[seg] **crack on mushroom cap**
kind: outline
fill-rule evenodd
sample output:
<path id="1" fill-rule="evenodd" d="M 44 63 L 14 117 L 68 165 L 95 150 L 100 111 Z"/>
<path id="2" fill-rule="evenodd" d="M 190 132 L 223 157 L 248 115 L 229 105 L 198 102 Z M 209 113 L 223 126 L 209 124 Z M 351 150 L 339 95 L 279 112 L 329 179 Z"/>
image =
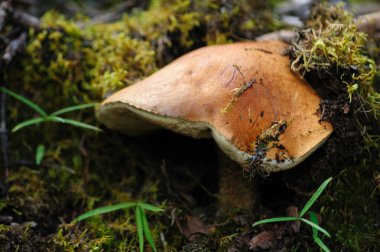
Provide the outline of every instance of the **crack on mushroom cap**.
<path id="1" fill-rule="evenodd" d="M 254 152 L 251 145 L 254 140 L 269 128 L 281 125 L 280 121 L 285 121 L 288 129 L 278 136 L 278 143 L 266 153 L 261 165 L 265 171 L 272 172 L 291 168 L 301 162 L 322 144 L 332 132 L 332 126 L 326 122 L 320 122 L 316 111 L 319 107 L 320 98 L 310 86 L 289 70 L 290 59 L 280 54 L 288 45 L 275 41 L 266 43 L 249 42 L 205 47 L 186 54 L 147 78 L 114 94 L 105 100 L 97 111 L 98 119 L 110 128 L 119 130 L 132 135 L 141 134 L 164 127 L 175 132 L 197 138 L 212 137 L 225 153 L 240 164 L 243 165 L 250 161 Z M 230 94 L 240 90 L 241 94 L 227 113 L 220 112 L 232 98 Z M 255 79 L 256 83 L 246 88 L 246 81 Z M 233 65 L 238 66 L 243 76 L 237 73 Z M 259 48 L 263 50 L 246 50 L 247 48 Z M 286 152 L 280 147 L 286 147 Z M 272 122 L 277 122 L 276 126 Z"/>

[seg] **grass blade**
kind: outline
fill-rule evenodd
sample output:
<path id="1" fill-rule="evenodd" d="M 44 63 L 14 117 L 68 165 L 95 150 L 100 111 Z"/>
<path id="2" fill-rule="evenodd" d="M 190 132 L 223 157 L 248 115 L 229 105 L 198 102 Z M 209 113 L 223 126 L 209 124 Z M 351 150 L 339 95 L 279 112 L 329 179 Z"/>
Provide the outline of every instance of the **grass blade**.
<path id="1" fill-rule="evenodd" d="M 321 194 L 325 189 L 332 179 L 332 177 L 330 177 L 321 184 L 321 185 L 317 190 L 312 196 L 301 211 L 300 213 L 300 217 L 303 217 L 305 213 L 306 213 L 319 197 Z"/>
<path id="2" fill-rule="evenodd" d="M 34 110 L 43 117 L 47 117 L 47 113 L 40 107 L 36 104 L 30 100 L 9 90 L 5 88 L 1 87 L 0 86 L 0 91 L 2 91 L 10 96 L 11 96 L 16 99 L 22 102 Z"/>
<path id="3" fill-rule="evenodd" d="M 331 237 L 331 236 L 325 229 L 314 223 L 306 219 L 302 218 L 297 218 L 300 220 L 309 225 L 313 228 L 313 227 L 315 228 L 324 234 L 329 237 Z"/>
<path id="4" fill-rule="evenodd" d="M 45 146 L 41 144 L 39 145 L 38 146 L 36 152 L 35 160 L 37 165 L 40 165 L 42 160 L 45 153 Z"/>
<path id="5" fill-rule="evenodd" d="M 25 127 L 32 125 L 41 123 L 47 121 L 47 119 L 42 117 L 38 117 L 40 118 L 35 118 L 28 120 L 22 122 L 16 125 L 12 130 L 12 132 L 15 132 Z"/>
<path id="6" fill-rule="evenodd" d="M 301 219 L 297 217 L 275 217 L 277 218 L 272 218 L 261 220 L 257 222 L 256 222 L 251 226 L 254 227 L 255 227 L 255 226 L 268 223 L 279 222 L 296 221 Z"/>
<path id="7" fill-rule="evenodd" d="M 61 123 L 65 123 L 67 121 L 63 118 L 54 116 L 50 116 L 48 117 L 47 118 L 48 122 L 49 121 Z"/>
<path id="8" fill-rule="evenodd" d="M 146 210 L 156 212 L 164 211 L 164 209 L 158 207 L 147 203 L 141 202 L 138 203 L 140 207 Z"/>
<path id="9" fill-rule="evenodd" d="M 58 117 L 57 116 L 56 116 L 49 117 L 49 120 L 52 121 L 59 122 L 71 125 L 77 127 L 79 127 L 96 131 L 102 131 L 101 129 L 95 126 L 85 123 L 70 119 Z"/>
<path id="10" fill-rule="evenodd" d="M 144 248 L 144 237 L 143 233 L 144 233 L 143 227 L 142 210 L 139 206 L 136 206 L 136 220 L 138 236 L 139 246 L 139 251 L 142 252 L 143 252 Z"/>
<path id="11" fill-rule="evenodd" d="M 80 221 L 87 218 L 114 211 L 122 209 L 126 209 L 132 207 L 137 206 L 138 203 L 136 202 L 125 202 L 127 203 L 122 203 L 108 206 L 97 208 L 92 210 L 77 217 L 74 221 Z"/>
<path id="12" fill-rule="evenodd" d="M 318 221 L 318 219 L 315 213 L 311 211 L 309 211 L 310 218 L 311 222 L 312 222 L 317 225 L 319 224 Z M 312 230 L 313 236 L 318 236 L 318 230 L 316 228 L 312 227 Z"/>
<path id="13" fill-rule="evenodd" d="M 313 236 L 314 242 L 317 243 L 318 246 L 325 252 L 330 252 L 330 250 L 318 236 Z"/>
<path id="14" fill-rule="evenodd" d="M 56 111 L 49 115 L 52 116 L 57 116 L 66 113 L 78 110 L 80 110 L 88 108 L 94 107 L 98 104 L 94 103 L 90 103 L 92 104 L 84 104 L 76 105 L 64 108 Z"/>
<path id="15" fill-rule="evenodd" d="M 317 229 L 314 227 L 312 227 L 313 238 L 315 243 L 325 252 L 330 252 L 330 250 L 318 236 L 318 229 Z M 318 225 L 318 220 L 317 215 L 313 212 L 309 211 L 310 219 L 314 224 Z"/>
<path id="16" fill-rule="evenodd" d="M 151 247 L 154 251 L 158 251 L 157 250 L 155 246 L 154 240 L 151 233 L 147 218 L 146 216 L 143 208 L 140 208 L 140 210 L 142 214 L 142 220 L 143 228 L 146 240 L 147 240 Z"/>

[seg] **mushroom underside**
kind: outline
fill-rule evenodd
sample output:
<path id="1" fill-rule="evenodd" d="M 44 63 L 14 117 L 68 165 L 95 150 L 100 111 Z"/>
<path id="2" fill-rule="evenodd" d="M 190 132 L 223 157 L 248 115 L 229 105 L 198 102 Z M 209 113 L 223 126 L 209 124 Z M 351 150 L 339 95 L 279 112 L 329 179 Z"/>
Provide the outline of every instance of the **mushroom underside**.
<path id="1" fill-rule="evenodd" d="M 103 122 L 108 127 L 119 131 L 127 135 L 134 136 L 138 136 L 162 129 L 167 129 L 177 133 L 195 138 L 213 138 L 222 151 L 229 157 L 242 166 L 248 166 L 255 157 L 254 153 L 250 153 L 240 150 L 234 145 L 215 128 L 210 123 L 201 121 L 192 121 L 174 117 L 159 115 L 122 102 L 112 102 L 101 106 L 97 111 L 98 119 Z M 284 159 L 280 162 L 264 157 L 261 160 L 260 167 L 267 172 L 275 172 L 292 168 L 303 161 L 317 149 L 327 140 L 328 136 L 312 148 L 304 155 L 296 158 Z"/>

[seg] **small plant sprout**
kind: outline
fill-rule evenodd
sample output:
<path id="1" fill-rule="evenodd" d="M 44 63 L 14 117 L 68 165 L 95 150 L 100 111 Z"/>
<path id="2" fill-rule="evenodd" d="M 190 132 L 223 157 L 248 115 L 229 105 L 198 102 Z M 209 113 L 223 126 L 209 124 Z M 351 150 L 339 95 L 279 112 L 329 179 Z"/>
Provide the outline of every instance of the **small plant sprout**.
<path id="1" fill-rule="evenodd" d="M 330 250 L 323 242 L 318 236 L 318 232 L 322 233 L 328 237 L 332 237 L 323 227 L 319 226 L 317 217 L 315 213 L 309 210 L 313 205 L 325 189 L 332 179 L 332 177 L 330 177 L 321 184 L 320 186 L 304 206 L 300 213 L 300 217 L 278 217 L 266 219 L 256 222 L 252 226 L 254 227 L 262 224 L 278 222 L 297 221 L 301 221 L 305 223 L 310 226 L 311 226 L 312 230 L 312 236 L 315 243 L 325 252 L 329 252 Z M 310 220 L 303 217 L 309 212 Z"/>
<path id="2" fill-rule="evenodd" d="M 36 150 L 35 161 L 38 166 L 41 164 L 43 157 L 45 153 L 45 145 L 41 144 L 39 145 L 38 146 Z"/>
<path id="3" fill-rule="evenodd" d="M 150 230 L 148 221 L 146 216 L 145 211 L 159 212 L 164 211 L 163 209 L 150 204 L 138 201 L 139 202 L 129 202 L 113 205 L 102 207 L 92 210 L 77 217 L 73 222 L 80 221 L 93 216 L 97 216 L 102 214 L 111 212 L 123 209 L 135 208 L 135 217 L 137 229 L 138 238 L 139 246 L 139 251 L 142 252 L 144 251 L 144 235 L 153 251 L 157 251 L 152 234 Z"/>
<path id="4" fill-rule="evenodd" d="M 87 104 L 83 104 L 67 107 L 56 111 L 48 115 L 43 109 L 33 102 L 28 99 L 9 90 L 0 86 L 0 91 L 5 93 L 22 102 L 37 112 L 41 116 L 39 117 L 33 118 L 22 122 L 16 125 L 12 130 L 13 133 L 25 127 L 37 124 L 48 122 L 55 122 L 67 124 L 74 126 L 83 128 L 97 131 L 101 131 L 101 129 L 95 126 L 89 124 L 74 120 L 61 117 L 62 114 L 83 109 L 95 107 L 96 105 L 95 103 Z"/>

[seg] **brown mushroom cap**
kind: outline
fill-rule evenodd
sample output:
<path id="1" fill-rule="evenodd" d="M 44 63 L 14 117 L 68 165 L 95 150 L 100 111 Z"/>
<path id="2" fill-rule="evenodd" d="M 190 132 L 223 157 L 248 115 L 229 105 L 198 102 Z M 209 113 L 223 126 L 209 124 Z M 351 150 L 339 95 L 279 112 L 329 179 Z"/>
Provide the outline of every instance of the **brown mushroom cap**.
<path id="1" fill-rule="evenodd" d="M 288 45 L 277 41 L 267 42 L 247 42 L 205 47 L 186 54 L 142 81 L 117 92 L 104 101 L 97 111 L 97 118 L 108 127 L 132 135 L 142 134 L 162 127 L 195 138 L 212 137 L 226 154 L 242 165 L 259 157 L 261 165 L 266 171 L 277 171 L 291 168 L 301 162 L 323 143 L 332 132 L 332 125 L 326 122 L 320 122 L 318 112 L 320 98 L 310 86 L 290 71 L 290 60 L 283 54 Z"/>

